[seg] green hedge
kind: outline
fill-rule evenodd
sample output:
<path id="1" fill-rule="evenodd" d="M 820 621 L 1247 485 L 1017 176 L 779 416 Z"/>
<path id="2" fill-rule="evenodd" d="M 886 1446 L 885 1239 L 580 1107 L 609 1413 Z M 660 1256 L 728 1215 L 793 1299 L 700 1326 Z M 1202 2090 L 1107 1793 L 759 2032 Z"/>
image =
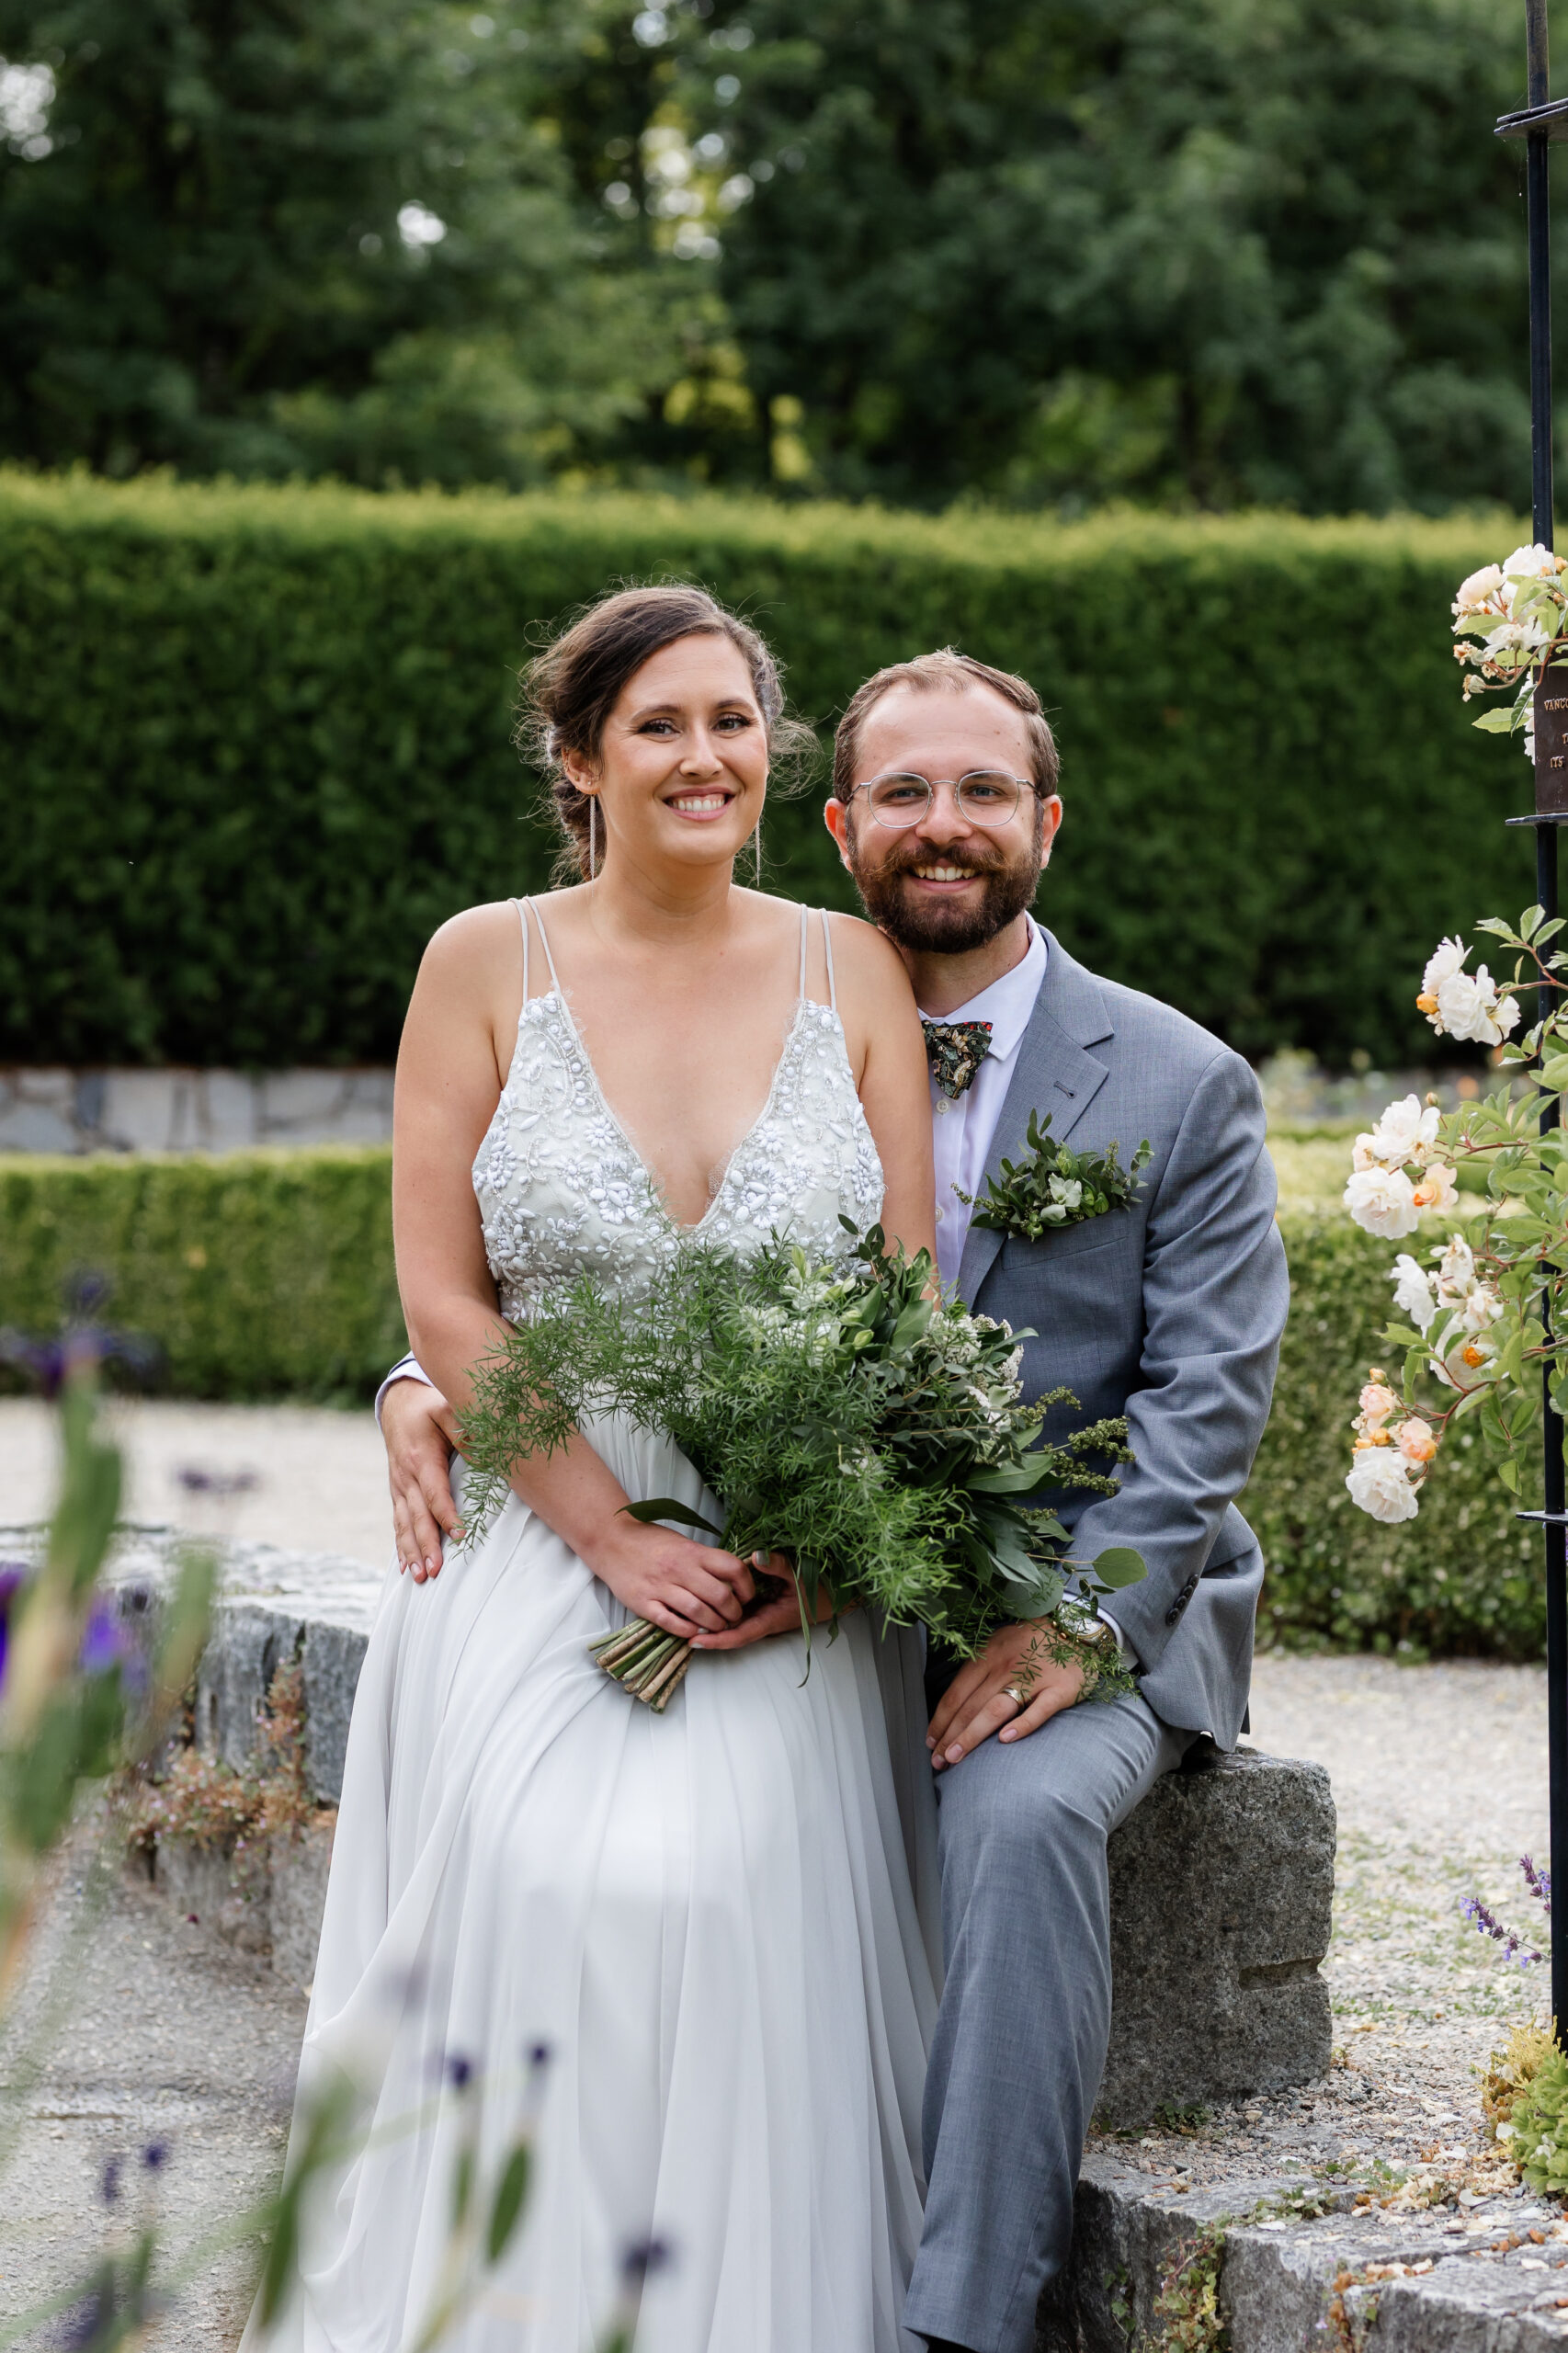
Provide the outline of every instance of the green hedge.
<path id="1" fill-rule="evenodd" d="M 338 1402 L 363 1399 L 406 1345 L 392 1263 L 389 1152 L 384 1148 L 325 1147 L 309 1151 L 261 1151 L 218 1157 L 61 1158 L 0 1154 L 0 1324 L 35 1333 L 55 1329 L 67 1285 L 82 1273 L 107 1275 L 112 1287 L 103 1320 L 157 1342 L 163 1382 L 174 1395 L 249 1400 L 285 1394 Z"/>
<path id="2" fill-rule="evenodd" d="M 280 1394 L 363 1400 L 405 1344 L 392 1264 L 388 1154 L 382 1149 L 327 1149 L 212 1159 L 54 1160 L 0 1157 L 0 1323 L 39 1331 L 55 1326 L 62 1288 L 73 1274 L 92 1269 L 113 1276 L 112 1320 L 156 1336 L 165 1351 L 167 1386 L 178 1395 L 242 1399 Z M 1344 1486 L 1355 1394 L 1389 1310 L 1387 1270 L 1394 1252 L 1337 1218 L 1282 1215 L 1294 1292 L 1273 1416 L 1245 1503 L 1270 1564 L 1260 1630 L 1265 1641 L 1537 1657 L 1545 1641 L 1539 1538 L 1513 1518 L 1513 1504 L 1461 1435 L 1410 1526 L 1386 1529 L 1352 1507 Z"/>
<path id="3" fill-rule="evenodd" d="M 956 515 L 937 521 L 845 507 L 619 496 L 376 496 L 342 490 L 0 476 L 0 728 L 7 767 L 6 922 L 0 927 L 0 1060 L 271 1064 L 391 1058 L 422 944 L 456 907 L 543 882 L 552 850 L 507 740 L 517 667 L 546 625 L 621 577 L 694 576 L 755 615 L 784 654 L 797 705 L 823 723 L 875 665 L 948 641 L 1029 675 L 1056 715 L 1069 817 L 1041 905 L 1089 963 L 1176 1002 L 1253 1055 L 1284 1043 L 1397 1063 L 1432 1049 L 1412 1006 L 1413 977 L 1437 936 L 1530 895 L 1528 853 L 1499 821 L 1527 798 L 1524 760 L 1466 726 L 1448 644 L 1448 607 L 1457 577 L 1520 534 L 1507 517 L 1444 522 L 1104 517 L 1078 526 Z M 769 815 L 768 839 L 779 888 L 847 904 L 812 794 Z"/>

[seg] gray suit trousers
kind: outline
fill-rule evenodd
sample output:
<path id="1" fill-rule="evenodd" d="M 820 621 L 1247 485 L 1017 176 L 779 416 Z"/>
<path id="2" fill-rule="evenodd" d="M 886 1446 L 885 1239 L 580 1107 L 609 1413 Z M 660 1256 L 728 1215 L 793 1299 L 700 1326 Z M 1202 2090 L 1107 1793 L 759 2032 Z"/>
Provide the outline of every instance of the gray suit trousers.
<path id="1" fill-rule="evenodd" d="M 925 2336 L 948 2338 L 978 2353 L 1033 2353 L 1038 2297 L 1068 2254 L 1079 2161 L 1108 2053 L 1111 1995 L 1107 1840 L 1159 1777 L 1177 1765 L 1195 1734 L 1165 1725 L 1140 1695 L 1069 1710 L 1016 1745 L 990 1740 L 937 1779 L 947 1978 L 930 2061 L 923 2119 L 928 2189 L 924 2231 L 903 2314 L 912 2353 Z"/>

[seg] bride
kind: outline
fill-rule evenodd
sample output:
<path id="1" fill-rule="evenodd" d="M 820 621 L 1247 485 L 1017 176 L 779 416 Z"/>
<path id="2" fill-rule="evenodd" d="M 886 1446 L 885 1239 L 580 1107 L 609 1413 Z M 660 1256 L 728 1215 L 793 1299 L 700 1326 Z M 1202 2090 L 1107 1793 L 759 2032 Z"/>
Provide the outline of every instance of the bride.
<path id="1" fill-rule="evenodd" d="M 481 2164 L 492 2173 L 518 2130 L 527 2051 L 548 2047 L 525 2225 L 451 2340 L 466 2353 L 584 2353 L 604 2324 L 628 2250 L 657 2239 L 670 2255 L 645 2301 L 638 2353 L 893 2353 L 921 2218 L 919 2109 L 939 1961 L 934 1830 L 917 1638 L 852 1615 L 807 1657 L 793 1598 L 754 1610 L 753 1563 L 624 1514 L 626 1501 L 666 1493 L 716 1510 L 669 1439 L 611 1417 L 518 1472 L 504 1515 L 425 1583 L 389 1575 L 358 1688 L 301 2077 L 301 2097 L 347 2071 L 368 2087 L 375 2139 L 313 2202 L 283 2342 L 307 2353 L 397 2353 L 427 2316 L 448 2246 L 453 2167 L 479 2106 Z M 418 1359 L 455 1401 L 500 1326 L 585 1269 L 632 1297 L 686 1234 L 744 1254 L 783 1228 L 824 1256 L 879 1217 L 911 1250 L 934 1239 L 926 1057 L 903 968 L 874 930 L 738 887 L 732 870 L 761 822 L 771 748 L 787 730 L 778 674 L 761 638 L 696 588 L 624 590 L 592 608 L 532 665 L 529 695 L 579 882 L 543 900 L 471 908 L 431 940 L 410 1005 L 397 1074 L 393 1198 L 400 1289 Z M 600 1674 L 588 1641 L 639 1613 L 702 1649 L 667 1716 L 656 1717 Z"/>

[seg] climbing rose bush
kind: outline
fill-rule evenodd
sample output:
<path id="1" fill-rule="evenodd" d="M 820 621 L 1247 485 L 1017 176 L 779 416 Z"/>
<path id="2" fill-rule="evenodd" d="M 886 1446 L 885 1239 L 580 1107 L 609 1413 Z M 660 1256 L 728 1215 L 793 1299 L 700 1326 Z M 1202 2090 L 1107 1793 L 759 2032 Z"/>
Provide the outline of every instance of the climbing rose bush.
<path id="1" fill-rule="evenodd" d="M 1568 1092 L 1568 955 L 1551 945 L 1563 924 L 1529 907 L 1515 927 L 1492 918 L 1480 926 L 1515 956 L 1513 977 L 1497 982 L 1460 938 L 1444 939 L 1426 964 L 1416 1003 L 1437 1033 L 1496 1047 L 1502 1083 L 1494 1093 L 1449 1114 L 1413 1094 L 1389 1106 L 1372 1129 L 1357 1137 L 1344 1205 L 1366 1231 L 1392 1241 L 1416 1234 L 1423 1211 L 1471 1213 L 1465 1223 L 1423 1252 L 1401 1252 L 1389 1268 L 1396 1319 L 1382 1335 L 1384 1347 L 1403 1358 L 1398 1376 L 1374 1366 L 1358 1399 L 1347 1488 L 1358 1506 L 1386 1524 L 1410 1520 L 1455 1423 L 1471 1417 L 1509 1490 L 1520 1492 L 1520 1449 L 1533 1428 L 1543 1366 L 1556 1411 L 1568 1407 L 1568 1140 L 1560 1127 L 1540 1133 L 1541 1116 Z M 1549 1013 L 1520 1036 L 1520 990 L 1544 991 Z M 1495 597 L 1508 568 L 1490 567 L 1466 583 L 1460 596 Z M 1550 1302 L 1551 1341 L 1540 1313 L 1543 1294 Z"/>

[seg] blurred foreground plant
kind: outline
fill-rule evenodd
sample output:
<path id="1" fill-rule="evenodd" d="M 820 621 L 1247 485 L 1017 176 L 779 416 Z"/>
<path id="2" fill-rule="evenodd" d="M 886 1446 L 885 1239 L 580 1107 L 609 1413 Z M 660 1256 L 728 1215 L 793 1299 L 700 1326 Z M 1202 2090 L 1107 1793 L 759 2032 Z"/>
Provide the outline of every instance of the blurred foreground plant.
<path id="1" fill-rule="evenodd" d="M 100 1581 L 119 1511 L 120 1454 L 100 1425 L 98 1375 L 105 1356 L 131 1353 L 115 1336 L 76 1321 L 60 1339 L 40 1344 L 0 1334 L 0 1350 L 28 1370 L 58 1408 L 61 1486 L 40 1566 L 0 1563 L 0 2029 L 9 2024 L 52 1865 L 90 1790 L 117 1775 L 122 1796 L 101 1844 L 117 1851 L 140 1802 L 152 1829 L 199 1794 L 177 1788 L 161 1805 L 153 1769 L 185 1700 L 209 1630 L 216 1564 L 198 1550 L 185 1557 L 170 1594 L 134 1593 L 130 1613 Z M 0 2349 L 56 2323 L 56 2342 L 76 2353 L 125 2353 L 145 2343 L 180 2290 L 226 2250 L 251 2242 L 264 2248 L 253 2328 L 264 2343 L 291 2304 L 309 2208 L 373 2143 L 418 2131 L 431 2120 L 427 2109 L 369 2131 L 362 2120 L 362 2087 L 340 2075 L 308 2090 L 297 2104 L 288 2162 L 278 2190 L 205 2234 L 165 2264 L 154 2194 L 169 2152 L 162 2141 L 143 2146 L 134 2167 L 111 2157 L 99 2184 L 108 2225 L 103 2249 L 88 2272 L 51 2300 L 0 2325 Z M 452 2176 L 448 2241 L 432 2300 L 401 2353 L 435 2353 L 492 2285 L 525 2216 L 533 2167 L 533 2139 L 549 2051 L 537 2045 L 528 2052 L 518 2116 L 492 2170 L 479 2157 L 485 2080 L 469 2061 L 447 2058 L 442 2085 L 459 2098 L 461 2126 Z M 232 1776 L 245 1800 L 245 1827 L 291 1827 L 305 1802 L 299 1769 L 301 1696 L 296 1666 L 275 1677 L 261 1768 L 250 1780 Z M 643 2281 L 664 2252 L 656 2247 L 630 2254 L 602 2353 L 631 2353 Z M 141 2186 L 131 2216 L 128 2176 Z M 490 2096 L 507 2097 L 506 2083 L 493 2078 Z"/>

